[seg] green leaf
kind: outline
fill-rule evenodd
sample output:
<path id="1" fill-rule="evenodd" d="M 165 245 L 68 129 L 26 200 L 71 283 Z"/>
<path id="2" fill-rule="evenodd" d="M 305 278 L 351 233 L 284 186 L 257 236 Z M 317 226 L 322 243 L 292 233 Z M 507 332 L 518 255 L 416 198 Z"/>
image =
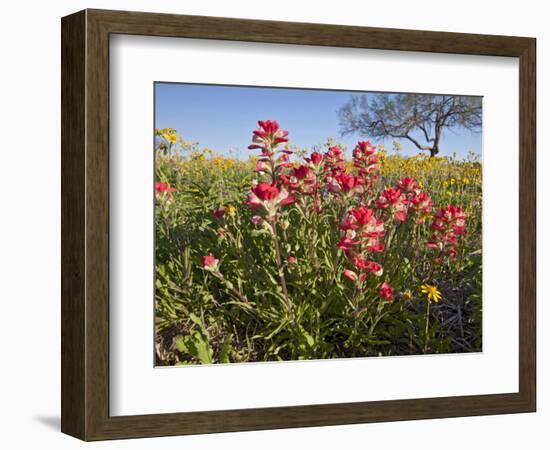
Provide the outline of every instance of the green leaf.
<path id="1" fill-rule="evenodd" d="M 186 340 L 184 336 L 178 336 L 175 341 L 176 349 L 182 353 L 190 353 L 188 347 Z"/>
<path id="2" fill-rule="evenodd" d="M 209 343 L 206 335 L 200 331 L 196 331 L 190 335 L 184 336 L 178 336 L 175 341 L 176 349 L 182 353 L 186 353 L 199 359 L 202 364 L 209 364 L 213 362 L 213 351 Z"/>
<path id="3" fill-rule="evenodd" d="M 307 342 L 310 347 L 313 347 L 315 343 L 314 339 L 308 332 L 303 329 L 302 328 L 302 332 Z"/>
<path id="4" fill-rule="evenodd" d="M 193 334 L 194 341 L 197 351 L 197 356 L 203 364 L 210 364 L 213 362 L 212 355 L 213 357 L 213 352 L 207 339 L 205 335 L 198 331 Z"/>
<path id="5" fill-rule="evenodd" d="M 219 363 L 229 363 L 231 362 L 229 358 L 231 350 L 232 336 L 232 334 L 229 334 L 225 336 L 220 353 L 219 359 L 220 359 Z"/>
<path id="6" fill-rule="evenodd" d="M 190 312 L 189 317 L 194 323 L 202 328 L 203 328 L 203 324 L 200 318 L 193 313 L 191 313 Z"/>

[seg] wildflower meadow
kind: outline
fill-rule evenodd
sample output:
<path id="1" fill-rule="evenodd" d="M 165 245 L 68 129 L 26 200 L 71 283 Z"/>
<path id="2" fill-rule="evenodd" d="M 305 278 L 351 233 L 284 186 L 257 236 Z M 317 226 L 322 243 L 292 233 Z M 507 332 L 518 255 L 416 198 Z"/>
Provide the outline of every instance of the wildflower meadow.
<path id="1" fill-rule="evenodd" d="M 251 134 L 249 159 L 232 158 L 185 141 L 174 129 L 156 129 L 155 233 L 156 237 L 156 365 L 170 365 L 251 362 L 471 352 L 482 351 L 482 254 L 481 250 L 482 168 L 478 157 L 456 159 L 422 154 L 405 157 L 363 139 L 347 151 L 335 141 L 311 151 L 292 147 L 290 134 L 276 120 L 261 120 Z"/>

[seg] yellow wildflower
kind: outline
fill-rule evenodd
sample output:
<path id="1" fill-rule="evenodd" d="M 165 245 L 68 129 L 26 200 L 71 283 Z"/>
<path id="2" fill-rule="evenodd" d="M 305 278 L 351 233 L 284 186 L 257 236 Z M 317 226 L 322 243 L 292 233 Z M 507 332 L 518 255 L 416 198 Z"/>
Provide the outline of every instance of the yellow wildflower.
<path id="1" fill-rule="evenodd" d="M 175 134 L 164 134 L 163 136 L 166 140 L 172 144 L 175 144 L 177 141 L 177 135 Z"/>
<path id="2" fill-rule="evenodd" d="M 441 300 L 442 296 L 440 292 L 437 288 L 438 287 L 426 284 L 422 284 L 420 288 L 421 292 L 426 295 L 428 302 L 429 302 L 433 301 L 437 303 Z"/>

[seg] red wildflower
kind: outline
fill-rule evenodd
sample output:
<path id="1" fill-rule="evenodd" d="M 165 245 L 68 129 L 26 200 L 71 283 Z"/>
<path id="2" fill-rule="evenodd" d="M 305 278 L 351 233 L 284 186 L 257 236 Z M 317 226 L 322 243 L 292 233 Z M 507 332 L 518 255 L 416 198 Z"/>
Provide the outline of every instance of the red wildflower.
<path id="1" fill-rule="evenodd" d="M 375 262 L 371 261 L 369 261 L 366 268 L 367 271 L 377 276 L 381 276 L 383 272 L 383 269 L 381 265 Z"/>
<path id="2" fill-rule="evenodd" d="M 329 158 L 333 159 L 342 160 L 344 159 L 343 152 L 344 154 L 343 149 L 339 146 L 331 146 L 333 147 L 329 147 L 325 155 L 325 158 Z"/>
<path id="3" fill-rule="evenodd" d="M 353 262 L 356 268 L 365 270 L 369 273 L 372 273 L 378 276 L 382 275 L 383 269 L 381 265 L 375 262 L 367 260 L 363 255 L 359 255 L 354 258 Z"/>
<path id="4" fill-rule="evenodd" d="M 288 137 L 288 132 L 281 129 L 277 121 L 266 120 L 266 121 L 258 121 L 259 128 L 253 131 L 253 144 L 249 145 L 248 149 L 255 149 L 257 148 L 262 149 L 262 153 L 271 153 L 279 144 L 288 142 L 287 135 Z"/>
<path id="5" fill-rule="evenodd" d="M 157 193 L 171 193 L 176 191 L 176 189 L 172 187 L 167 183 L 160 182 L 156 182 L 155 185 L 155 189 Z"/>
<path id="6" fill-rule="evenodd" d="M 368 260 L 362 255 L 358 255 L 353 259 L 353 264 L 359 269 L 365 269 L 368 273 L 372 273 L 377 276 L 382 275 L 383 270 L 381 265 L 373 261 Z"/>
<path id="7" fill-rule="evenodd" d="M 285 188 L 292 192 L 297 190 L 300 188 L 300 184 L 298 180 L 295 176 L 280 175 L 280 181 Z"/>
<path id="8" fill-rule="evenodd" d="M 377 153 L 377 147 L 373 145 L 368 141 L 359 141 L 354 149 L 354 157 L 356 156 L 359 158 L 364 158 L 373 155 Z"/>
<path id="9" fill-rule="evenodd" d="M 336 174 L 345 170 L 345 161 L 344 152 L 341 147 L 337 146 L 329 147 L 323 158 L 324 164 L 326 169 L 333 174 Z"/>
<path id="10" fill-rule="evenodd" d="M 346 268 L 343 272 L 343 275 L 348 279 L 353 282 L 354 282 L 358 280 L 358 276 L 357 273 L 351 270 L 347 269 Z"/>
<path id="11" fill-rule="evenodd" d="M 418 189 L 418 186 L 417 181 L 410 177 L 405 177 L 398 182 L 397 185 L 400 190 L 406 193 L 414 192 L 414 191 Z"/>
<path id="12" fill-rule="evenodd" d="M 381 297 L 387 300 L 391 300 L 393 297 L 394 290 L 393 289 L 388 282 L 384 282 L 380 287 L 379 292 L 380 297 Z"/>
<path id="13" fill-rule="evenodd" d="M 269 200 L 273 199 L 278 196 L 279 190 L 275 182 L 271 183 L 272 184 L 266 183 L 259 183 L 252 187 L 252 191 L 259 199 L 264 200 Z"/>
<path id="14" fill-rule="evenodd" d="M 381 194 L 377 200 L 376 203 L 377 208 L 385 209 L 393 205 L 398 204 L 402 200 L 401 193 L 400 189 L 386 188 Z"/>
<path id="15" fill-rule="evenodd" d="M 347 192 L 356 189 L 361 189 L 361 187 L 364 183 L 362 179 L 349 174 L 343 172 L 335 176 L 335 179 L 338 183 L 341 189 Z"/>
<path id="16" fill-rule="evenodd" d="M 384 235 L 384 222 L 375 218 L 375 210 L 361 206 L 360 207 L 352 208 L 339 226 L 344 230 L 350 230 L 348 229 L 356 230 L 360 229 L 360 236 L 372 238 L 380 237 Z"/>
<path id="17" fill-rule="evenodd" d="M 346 254 L 351 251 L 354 246 L 359 244 L 361 242 L 353 240 L 356 234 L 352 231 L 354 230 L 349 230 L 348 233 L 341 238 L 338 244 L 338 248 L 343 249 Z"/>
<path id="18" fill-rule="evenodd" d="M 459 236 L 465 233 L 465 215 L 460 207 L 451 204 L 446 207 L 440 208 L 436 211 L 432 225 L 432 230 L 440 231 L 450 229 Z"/>
<path id="19" fill-rule="evenodd" d="M 374 215 L 374 210 L 363 206 L 358 207 L 350 209 L 350 214 L 355 218 L 357 222 L 360 226 L 364 226 L 375 220 Z"/>
<path id="20" fill-rule="evenodd" d="M 390 209 L 391 212 L 396 220 L 402 221 L 406 220 L 407 216 L 407 201 L 406 197 L 402 194 L 400 188 L 386 188 L 380 195 L 376 202 L 376 207 L 380 209 Z"/>
<path id="21" fill-rule="evenodd" d="M 357 144 L 352 153 L 354 167 L 358 169 L 359 175 L 365 179 L 368 188 L 372 187 L 377 178 L 375 174 L 379 168 L 378 156 L 377 155 L 378 149 L 368 141 L 359 141 Z"/>
<path id="22" fill-rule="evenodd" d="M 202 257 L 202 265 L 204 269 L 209 270 L 216 270 L 219 262 L 220 261 L 211 254 L 208 255 Z"/>
<path id="23" fill-rule="evenodd" d="M 167 183 L 159 182 L 155 182 L 155 197 L 158 202 L 163 202 L 167 204 L 171 204 L 173 200 L 172 194 L 177 190 L 172 187 Z"/>
<path id="24" fill-rule="evenodd" d="M 340 228 L 346 232 L 345 236 L 341 238 L 338 246 L 350 257 L 352 248 L 357 245 L 362 244 L 367 251 L 372 253 L 384 251 L 384 245 L 380 243 L 379 238 L 384 235 L 384 222 L 376 218 L 374 210 L 363 206 L 351 208 L 340 224 Z"/>
<path id="25" fill-rule="evenodd" d="M 289 194 L 287 190 L 278 188 L 276 182 L 270 183 L 254 183 L 248 195 L 248 201 L 244 202 L 247 205 L 253 207 L 263 207 L 271 218 L 275 216 L 278 207 L 288 205 L 295 202 L 295 197 Z"/>
<path id="26" fill-rule="evenodd" d="M 431 198 L 426 192 L 422 191 L 415 195 L 411 196 L 409 200 L 409 205 L 414 211 L 426 213 L 430 213 L 433 207 Z"/>
<path id="27" fill-rule="evenodd" d="M 431 227 L 433 234 L 429 242 L 426 244 L 428 248 L 439 250 L 439 253 L 436 258 L 437 262 L 442 262 L 442 257 L 447 256 L 454 259 L 458 254 L 457 249 L 458 236 L 465 234 L 465 224 L 466 216 L 460 207 L 453 205 L 448 206 L 437 210 L 434 215 Z"/>
<path id="28" fill-rule="evenodd" d="M 378 253 L 383 251 L 385 247 L 384 245 L 380 243 L 377 239 L 372 239 L 373 242 L 367 245 L 367 250 L 372 253 Z"/>
<path id="29" fill-rule="evenodd" d="M 280 206 L 284 206 L 289 205 L 295 203 L 296 200 L 294 196 L 290 195 L 285 191 L 281 191 L 281 193 L 279 196 L 279 204 Z M 282 195 L 285 194 L 287 195 Z"/>
<path id="30" fill-rule="evenodd" d="M 357 269 L 366 269 L 367 267 L 368 260 L 366 260 L 364 256 L 361 254 L 359 255 L 358 255 L 353 259 L 353 263 Z"/>
<path id="31" fill-rule="evenodd" d="M 222 207 L 221 207 L 217 209 L 216 209 L 213 213 L 216 218 L 221 219 L 225 214 L 226 213 L 226 209 Z"/>
<path id="32" fill-rule="evenodd" d="M 300 166 L 296 168 L 293 170 L 293 174 L 297 179 L 302 180 L 310 176 L 311 171 L 310 170 L 306 165 L 300 165 Z"/>
<path id="33" fill-rule="evenodd" d="M 322 154 L 317 152 L 313 152 L 311 155 L 310 160 L 312 164 L 317 165 L 323 160 L 323 156 Z"/>

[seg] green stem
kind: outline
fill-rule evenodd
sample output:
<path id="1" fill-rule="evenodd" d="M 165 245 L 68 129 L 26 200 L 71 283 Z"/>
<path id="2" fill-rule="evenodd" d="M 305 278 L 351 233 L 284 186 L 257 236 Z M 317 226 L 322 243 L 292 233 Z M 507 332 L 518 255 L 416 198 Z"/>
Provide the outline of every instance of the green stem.
<path id="1" fill-rule="evenodd" d="M 424 353 L 428 352 L 427 351 L 428 343 L 429 323 L 430 305 L 430 301 L 428 300 L 427 304 L 426 317 L 425 334 Z"/>
<path id="2" fill-rule="evenodd" d="M 215 271 L 217 272 L 212 272 L 212 274 L 225 284 L 229 291 L 233 293 L 240 301 L 246 304 L 250 303 L 248 299 L 245 294 L 242 293 L 239 289 L 235 288 L 233 284 L 229 282 L 228 281 L 219 271 Z"/>
<path id="3" fill-rule="evenodd" d="M 289 298 L 286 282 L 283 270 L 281 254 L 275 218 L 270 220 L 270 224 L 272 229 L 272 236 L 274 245 L 275 253 L 277 268 L 279 275 L 281 286 L 287 307 L 289 315 L 291 314 L 292 308 Z"/>
<path id="4" fill-rule="evenodd" d="M 359 309 L 360 304 L 361 296 L 363 292 L 363 288 L 362 283 L 359 279 L 355 284 L 355 294 L 353 298 L 354 311 L 353 315 L 354 319 L 354 335 L 356 335 L 358 330 L 358 319 L 360 308 Z"/>
<path id="5" fill-rule="evenodd" d="M 171 224 L 168 216 L 168 212 L 164 204 L 165 198 L 161 198 L 157 203 L 159 206 L 162 220 L 166 230 L 166 235 L 168 239 L 171 243 L 174 243 L 173 234 Z"/>

